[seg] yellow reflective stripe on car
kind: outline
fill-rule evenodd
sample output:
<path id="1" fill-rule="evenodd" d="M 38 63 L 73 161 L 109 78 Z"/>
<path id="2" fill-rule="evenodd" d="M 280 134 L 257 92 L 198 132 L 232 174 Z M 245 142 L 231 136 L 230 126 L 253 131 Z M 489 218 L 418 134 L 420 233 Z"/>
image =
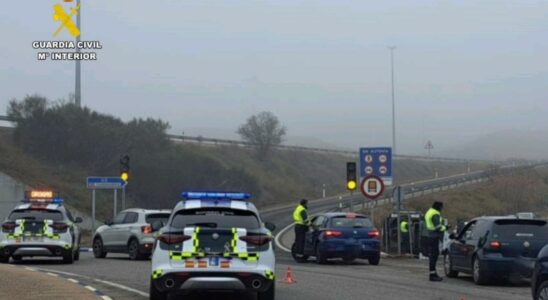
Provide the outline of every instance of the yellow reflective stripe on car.
<path id="1" fill-rule="evenodd" d="M 247 253 L 247 244 L 239 239 L 240 237 L 240 233 L 245 236 L 246 230 L 244 229 L 232 228 L 232 232 L 233 236 L 231 242 L 231 252 L 225 253 L 222 255 L 225 257 L 236 257 L 243 260 L 252 261 L 258 261 L 259 257 L 260 257 L 259 253 Z"/>
<path id="2" fill-rule="evenodd" d="M 161 277 L 164 273 L 163 269 L 157 269 L 152 272 L 152 277 L 153 279 L 157 279 Z"/>
<path id="3" fill-rule="evenodd" d="M 265 271 L 265 275 L 268 280 L 275 280 L 275 274 L 272 270 L 268 269 Z"/>

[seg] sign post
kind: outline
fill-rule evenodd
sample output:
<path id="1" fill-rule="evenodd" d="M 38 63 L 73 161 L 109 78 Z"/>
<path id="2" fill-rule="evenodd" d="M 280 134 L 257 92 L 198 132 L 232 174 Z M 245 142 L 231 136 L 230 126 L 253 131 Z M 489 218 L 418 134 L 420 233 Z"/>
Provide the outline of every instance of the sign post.
<path id="1" fill-rule="evenodd" d="M 127 182 L 119 177 L 87 177 L 86 184 L 87 182 L 87 188 L 92 190 L 92 234 L 95 230 L 96 214 L 96 190 L 100 189 L 109 190 L 114 190 L 113 209 L 114 216 L 116 216 L 117 210 L 117 190 L 122 188 L 123 192 L 123 198 L 125 193 L 124 194 L 125 187 L 127 184 Z M 123 201 L 123 206 L 125 206 L 125 201 Z"/>

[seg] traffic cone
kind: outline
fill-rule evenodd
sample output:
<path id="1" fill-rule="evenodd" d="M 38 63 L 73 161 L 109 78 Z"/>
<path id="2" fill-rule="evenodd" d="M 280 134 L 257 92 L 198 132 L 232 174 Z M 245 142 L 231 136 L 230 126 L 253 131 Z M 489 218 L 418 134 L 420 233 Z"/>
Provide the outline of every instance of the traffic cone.
<path id="1" fill-rule="evenodd" d="M 291 267 L 288 267 L 285 278 L 281 281 L 284 283 L 289 284 L 294 284 L 296 283 L 296 279 L 294 278 L 293 271 L 292 273 Z"/>

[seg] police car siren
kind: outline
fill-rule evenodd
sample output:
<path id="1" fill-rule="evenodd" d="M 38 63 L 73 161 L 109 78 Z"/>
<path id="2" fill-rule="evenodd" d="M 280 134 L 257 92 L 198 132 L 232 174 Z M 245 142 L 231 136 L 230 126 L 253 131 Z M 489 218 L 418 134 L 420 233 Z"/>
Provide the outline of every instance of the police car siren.
<path id="1" fill-rule="evenodd" d="M 25 198 L 22 202 L 26 203 L 41 204 L 41 203 L 46 204 L 63 204 L 64 200 L 59 197 L 59 192 L 51 190 L 39 189 L 41 190 L 35 190 L 25 191 Z"/>
<path id="2" fill-rule="evenodd" d="M 243 201 L 247 200 L 251 198 L 251 194 L 247 193 L 239 192 L 194 192 L 183 192 L 182 197 L 187 200 L 238 200 Z"/>

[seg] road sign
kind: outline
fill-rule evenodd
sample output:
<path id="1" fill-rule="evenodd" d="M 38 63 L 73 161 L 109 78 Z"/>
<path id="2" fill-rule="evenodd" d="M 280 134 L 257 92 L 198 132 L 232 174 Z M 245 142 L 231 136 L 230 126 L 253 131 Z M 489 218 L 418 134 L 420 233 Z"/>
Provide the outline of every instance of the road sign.
<path id="1" fill-rule="evenodd" d="M 362 194 L 367 198 L 372 200 L 377 198 L 383 194 L 385 186 L 384 185 L 383 180 L 379 177 L 374 175 L 370 175 L 365 177 L 362 181 L 360 186 Z"/>
<path id="2" fill-rule="evenodd" d="M 360 175 L 361 179 L 369 175 L 374 175 L 380 177 L 385 185 L 392 185 L 393 177 L 392 168 L 393 170 L 392 161 L 392 149 L 389 147 L 374 147 L 372 148 L 360 148 Z"/>
<path id="3" fill-rule="evenodd" d="M 119 177 L 87 177 L 87 188 L 90 189 L 123 189 L 126 185 L 128 183 Z"/>

